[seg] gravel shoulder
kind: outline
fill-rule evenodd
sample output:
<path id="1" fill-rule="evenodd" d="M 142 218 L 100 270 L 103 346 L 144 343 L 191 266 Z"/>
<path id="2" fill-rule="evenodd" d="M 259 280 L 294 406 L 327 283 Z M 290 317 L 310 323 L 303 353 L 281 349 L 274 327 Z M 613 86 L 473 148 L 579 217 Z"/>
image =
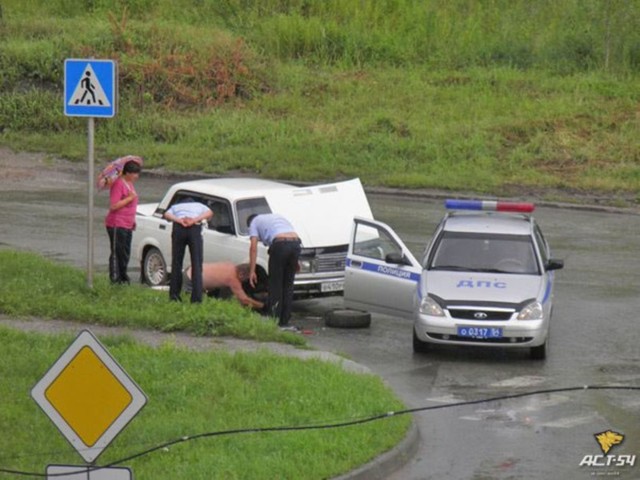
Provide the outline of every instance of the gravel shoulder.
<path id="1" fill-rule="evenodd" d="M 87 166 L 60 159 L 57 159 L 42 153 L 15 152 L 5 147 L 0 147 L 0 190 L 4 191 L 49 189 L 56 188 L 67 188 L 69 184 L 78 185 L 77 174 L 79 169 L 85 171 Z"/>

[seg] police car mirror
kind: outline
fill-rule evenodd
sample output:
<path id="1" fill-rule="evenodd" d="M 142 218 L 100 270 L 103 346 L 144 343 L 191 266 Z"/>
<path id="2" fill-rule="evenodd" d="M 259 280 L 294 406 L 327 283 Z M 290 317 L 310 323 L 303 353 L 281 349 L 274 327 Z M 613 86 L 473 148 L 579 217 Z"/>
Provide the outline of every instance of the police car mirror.
<path id="1" fill-rule="evenodd" d="M 546 266 L 546 270 L 548 271 L 562 269 L 564 266 L 564 261 L 559 259 L 549 259 Z"/>
<path id="2" fill-rule="evenodd" d="M 394 252 L 387 254 L 385 257 L 385 261 L 386 263 L 402 265 L 411 265 L 411 263 L 407 257 L 403 254 L 398 252 Z"/>

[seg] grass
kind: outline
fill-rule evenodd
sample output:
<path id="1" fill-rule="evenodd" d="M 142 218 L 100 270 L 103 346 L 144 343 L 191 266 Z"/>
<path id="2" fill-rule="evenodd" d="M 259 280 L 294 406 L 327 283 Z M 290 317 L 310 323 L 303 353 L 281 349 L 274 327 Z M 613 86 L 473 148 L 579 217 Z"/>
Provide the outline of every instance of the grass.
<path id="1" fill-rule="evenodd" d="M 254 353 L 195 352 L 177 347 L 169 342 L 157 349 L 140 345 L 124 335 L 101 339 L 109 351 L 150 398 L 148 404 L 99 459 L 98 465 L 105 465 L 170 442 L 171 446 L 124 463 L 141 478 L 203 479 L 226 478 L 328 478 L 350 470 L 394 446 L 405 435 L 410 419 L 404 417 L 337 429 L 305 429 L 309 426 L 346 422 L 403 408 L 398 399 L 376 376 L 349 374 L 337 366 L 318 361 L 301 361 L 271 354 L 262 349 Z M 168 303 L 166 294 L 136 285 L 112 287 L 104 275 L 95 277 L 93 290 L 88 289 L 82 271 L 29 253 L 0 249 L 0 311 L 8 315 L 66 319 L 88 324 L 115 325 L 171 331 L 185 331 L 200 335 L 226 335 L 264 341 L 278 341 L 304 346 L 303 337 L 279 331 L 273 322 L 266 321 L 234 301 L 218 301 L 206 298 L 202 305 Z M 73 340 L 69 335 L 26 334 L 0 326 L 0 348 L 4 359 L 0 371 L 0 427 L 4 434 L 0 439 L 0 479 L 3 470 L 41 472 L 45 464 L 81 465 L 72 449 L 27 394 Z M 292 427 L 292 431 L 257 432 L 252 430 Z M 179 439 L 208 433 L 198 440 L 183 441 Z M 215 433 L 247 429 L 241 434 Z"/>
<path id="2" fill-rule="evenodd" d="M 524 2 L 452 2 L 395 0 L 304 2 L 222 0 L 215 2 L 148 0 L 84 2 L 4 0 L 0 31 L 0 90 L 0 144 L 17 149 L 40 151 L 79 162 L 86 157 L 86 121 L 63 115 L 60 102 L 64 58 L 111 58 L 119 61 L 119 111 L 114 119 L 96 121 L 96 158 L 99 165 L 128 152 L 143 155 L 148 168 L 219 175 L 243 173 L 272 178 L 311 182 L 359 176 L 366 185 L 416 189 L 433 188 L 496 196 L 517 196 L 519 192 L 578 191 L 630 196 L 640 188 L 640 145 L 637 106 L 640 95 L 640 33 L 632 27 L 640 17 L 638 3 L 583 0 Z"/>
<path id="3" fill-rule="evenodd" d="M 239 171 L 272 178 L 316 181 L 360 176 L 366 185 L 408 188 L 436 188 L 496 194 L 518 184 L 530 189 L 564 188 L 599 192 L 636 191 L 640 185 L 636 106 L 640 82 L 617 82 L 597 76 L 574 78 L 556 78 L 545 73 L 479 70 L 445 75 L 418 71 L 408 78 L 401 70 L 363 71 L 346 76 L 340 71 L 326 72 L 317 79 L 305 81 L 306 91 L 287 91 L 258 99 L 240 110 L 227 105 L 207 114 L 175 113 L 169 121 L 160 114 L 149 113 L 138 118 L 130 133 L 123 134 L 121 120 L 98 121 L 96 146 L 99 165 L 125 152 L 142 153 L 148 167 L 174 171 L 222 174 Z M 8 132 L 0 139 L 18 149 L 45 151 L 81 161 L 86 154 L 84 132 L 50 135 Z M 593 91 L 595 85 L 607 90 L 606 97 Z M 400 82 L 406 83 L 404 91 L 393 87 Z M 123 110 L 123 117 L 134 114 Z"/>
<path id="4" fill-rule="evenodd" d="M 184 350 L 168 343 L 157 349 L 142 345 L 126 337 L 105 337 L 100 341 L 147 395 L 149 402 L 98 459 L 97 465 L 105 465 L 173 441 L 172 445 L 119 465 L 131 468 L 136 478 L 207 479 L 316 479 L 329 478 L 350 470 L 397 444 L 406 433 L 411 418 L 401 416 L 349 427 L 326 429 L 295 429 L 301 427 L 350 421 L 401 409 L 402 405 L 390 390 L 376 376 L 347 373 L 338 366 L 315 360 L 303 361 L 274 355 L 262 350 L 254 353 L 197 352 Z M 0 469 L 41 473 L 50 464 L 83 465 L 78 455 L 29 396 L 29 392 L 72 342 L 71 335 L 27 334 L 0 326 L 0 350 L 4 353 L 0 369 L 0 429 Z M 221 434 L 233 430 L 281 428 L 294 427 L 293 431 L 249 432 L 234 434 Z M 182 437 L 192 437 L 208 433 L 212 435 L 181 442 Z"/>
<path id="5" fill-rule="evenodd" d="M 0 249 L 0 311 L 11 316 L 32 316 L 68 320 L 112 326 L 123 326 L 167 332 L 184 331 L 203 336 L 230 336 L 261 341 L 277 341 L 301 346 L 305 344 L 304 338 L 294 334 L 280 331 L 272 320 L 266 320 L 234 300 L 218 300 L 206 297 L 202 304 L 169 302 L 166 292 L 155 291 L 140 285 L 120 286 L 111 285 L 106 275 L 96 275 L 93 289 L 88 289 L 83 272 L 77 268 L 56 263 L 31 253 Z"/>

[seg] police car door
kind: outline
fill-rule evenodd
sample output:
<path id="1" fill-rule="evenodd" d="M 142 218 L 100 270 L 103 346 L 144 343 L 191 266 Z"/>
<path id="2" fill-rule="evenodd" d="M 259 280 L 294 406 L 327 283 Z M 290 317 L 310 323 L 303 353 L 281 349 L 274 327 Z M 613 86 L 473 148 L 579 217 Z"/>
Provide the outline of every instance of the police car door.
<path id="1" fill-rule="evenodd" d="M 346 307 L 408 318 L 414 318 L 414 300 L 422 268 L 419 263 L 392 229 L 384 223 L 362 218 L 356 217 L 353 224 L 351 238 L 346 259 L 344 301 Z"/>

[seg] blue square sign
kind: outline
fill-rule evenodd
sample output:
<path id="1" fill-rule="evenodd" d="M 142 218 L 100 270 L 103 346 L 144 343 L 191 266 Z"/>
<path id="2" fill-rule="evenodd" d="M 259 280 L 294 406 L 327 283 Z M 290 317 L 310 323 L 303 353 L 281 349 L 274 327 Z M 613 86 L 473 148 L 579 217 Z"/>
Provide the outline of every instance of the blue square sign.
<path id="1" fill-rule="evenodd" d="M 116 112 L 117 98 L 117 86 L 116 63 L 112 60 L 80 59 L 66 59 L 64 65 L 64 112 L 66 116 L 101 117 L 114 117 Z"/>

